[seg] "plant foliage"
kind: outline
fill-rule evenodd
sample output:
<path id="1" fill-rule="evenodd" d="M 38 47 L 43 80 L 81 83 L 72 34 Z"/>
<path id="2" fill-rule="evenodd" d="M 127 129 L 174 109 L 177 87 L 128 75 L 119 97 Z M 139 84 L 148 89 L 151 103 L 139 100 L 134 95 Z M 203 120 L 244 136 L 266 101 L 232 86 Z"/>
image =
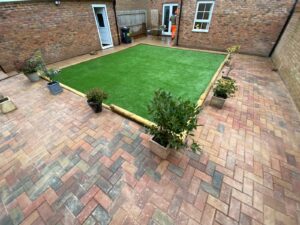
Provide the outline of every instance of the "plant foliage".
<path id="1" fill-rule="evenodd" d="M 226 78 L 222 78 L 217 81 L 216 85 L 213 90 L 214 94 L 214 96 L 223 98 L 225 99 L 229 97 L 234 94 L 237 89 L 236 83 L 234 79 L 227 77 Z"/>
<path id="2" fill-rule="evenodd" d="M 54 81 L 54 77 L 58 75 L 60 71 L 61 70 L 50 69 L 46 69 L 43 71 L 45 76 L 49 78 L 52 83 Z"/>
<path id="3" fill-rule="evenodd" d="M 38 72 L 39 71 L 43 71 L 44 67 L 45 69 L 45 64 L 43 60 L 42 55 L 40 51 L 36 51 L 30 58 L 26 60 L 22 63 L 18 62 L 16 64 L 18 71 L 22 71 L 25 75 L 27 75 Z"/>
<path id="4" fill-rule="evenodd" d="M 154 136 L 154 140 L 164 147 L 179 149 L 183 147 L 189 147 L 185 140 L 185 136 L 193 136 L 192 131 L 197 128 L 197 116 L 200 112 L 200 108 L 195 104 L 188 100 L 184 100 L 180 98 L 176 98 L 171 95 L 171 93 L 161 90 L 157 90 L 155 94 L 153 99 L 148 106 L 148 112 L 152 117 L 157 126 L 153 126 L 148 129 L 149 133 Z M 190 147 L 194 150 L 192 151 L 199 150 L 199 146 L 194 140 Z"/>
<path id="5" fill-rule="evenodd" d="M 232 46 L 226 49 L 228 53 L 228 54 L 232 54 L 237 53 L 240 49 L 241 46 L 239 45 L 236 45 Z"/>
<path id="6" fill-rule="evenodd" d="M 229 65 L 230 63 L 230 61 L 232 57 L 232 55 L 238 53 L 239 49 L 240 51 L 241 46 L 239 45 L 234 45 L 226 49 L 229 55 L 228 59 L 229 61 Z"/>
<path id="7" fill-rule="evenodd" d="M 103 101 L 103 100 L 107 99 L 108 95 L 105 92 L 98 88 L 94 88 L 90 90 L 86 93 L 87 100 L 90 102 L 93 102 L 101 104 Z"/>

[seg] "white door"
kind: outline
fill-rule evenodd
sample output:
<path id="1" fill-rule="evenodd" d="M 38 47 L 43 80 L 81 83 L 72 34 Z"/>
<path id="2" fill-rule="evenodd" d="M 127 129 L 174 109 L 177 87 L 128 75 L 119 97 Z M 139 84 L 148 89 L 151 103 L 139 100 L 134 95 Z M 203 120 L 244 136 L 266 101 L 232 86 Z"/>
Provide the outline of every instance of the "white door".
<path id="1" fill-rule="evenodd" d="M 162 32 L 163 35 L 171 35 L 171 24 L 172 26 L 170 19 L 171 16 L 174 15 L 178 7 L 178 4 L 164 4 L 163 6 L 162 21 L 162 25 L 166 27 L 165 28 Z"/>
<path id="2" fill-rule="evenodd" d="M 107 14 L 106 7 L 105 5 L 93 5 L 94 14 L 98 31 L 100 42 L 101 45 L 103 49 L 108 48 L 113 46 L 112 38 L 111 33 L 110 27 Z"/>

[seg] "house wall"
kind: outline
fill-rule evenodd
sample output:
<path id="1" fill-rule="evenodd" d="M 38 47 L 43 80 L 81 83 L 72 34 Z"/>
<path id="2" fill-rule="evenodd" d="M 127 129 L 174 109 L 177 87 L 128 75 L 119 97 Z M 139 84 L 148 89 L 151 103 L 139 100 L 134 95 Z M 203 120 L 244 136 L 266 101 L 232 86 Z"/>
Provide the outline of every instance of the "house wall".
<path id="1" fill-rule="evenodd" d="M 119 28 L 121 29 L 122 26 L 126 26 L 130 28 L 131 35 L 134 36 L 146 33 L 147 15 L 148 12 L 147 9 L 148 0 L 117 0 L 116 2 L 116 6 Z"/>
<path id="2" fill-rule="evenodd" d="M 300 3 L 298 3 L 296 10 L 292 17 L 288 26 L 272 56 L 272 59 L 275 65 L 278 70 L 280 75 L 285 83 L 300 112 Z"/>
<path id="3" fill-rule="evenodd" d="M 147 6 L 148 0 L 117 0 L 116 3 L 116 8 L 118 11 L 135 10 L 142 10 L 140 9 L 146 10 L 147 8 Z"/>
<path id="4" fill-rule="evenodd" d="M 87 53 L 101 48 L 98 34 L 92 9 L 91 4 L 106 4 L 108 13 L 109 19 L 114 45 L 118 44 L 115 19 L 113 9 L 112 2 L 91 1 L 88 0 L 84 1 L 61 1 L 61 5 L 57 6 L 51 1 L 38 1 L 7 3 L 0 3 L 0 64 L 6 72 L 15 70 L 14 61 L 22 61 L 30 57 L 39 48 L 42 52 L 46 63 L 52 63 Z"/>
<path id="5" fill-rule="evenodd" d="M 162 25 L 162 20 L 163 4 L 174 3 L 179 4 L 180 2 L 180 0 L 148 0 L 148 23 L 151 28 L 156 28 L 161 25 Z M 158 12 L 158 24 L 151 24 L 151 10 L 157 10 Z"/>
<path id="6" fill-rule="evenodd" d="M 296 0 L 287 0 L 283 1 L 273 0 L 234 0 L 216 0 L 209 32 L 205 33 L 192 32 L 196 8 L 197 0 L 183 0 L 181 23 L 179 37 L 179 45 L 186 47 L 206 49 L 219 50 L 223 51 L 229 46 L 238 44 L 242 45 L 241 52 L 256 55 L 268 56 L 278 37 L 292 8 L 293 4 Z M 164 3 L 180 3 L 180 0 L 149 0 L 149 10 L 154 9 L 158 9 L 159 17 L 159 24 L 161 24 L 162 16 L 162 7 Z"/>
<path id="7" fill-rule="evenodd" d="M 232 45 L 238 44 L 241 45 L 241 52 L 255 55 L 268 56 L 278 37 L 285 23 L 295 1 L 296 0 L 286 0 L 282 1 L 274 0 L 246 0 L 248 1 L 242 0 L 216 0 L 209 32 L 205 33 L 192 32 L 197 0 L 184 0 L 183 3 L 182 17 L 179 38 L 179 45 L 187 47 L 218 50 L 223 50 Z"/>

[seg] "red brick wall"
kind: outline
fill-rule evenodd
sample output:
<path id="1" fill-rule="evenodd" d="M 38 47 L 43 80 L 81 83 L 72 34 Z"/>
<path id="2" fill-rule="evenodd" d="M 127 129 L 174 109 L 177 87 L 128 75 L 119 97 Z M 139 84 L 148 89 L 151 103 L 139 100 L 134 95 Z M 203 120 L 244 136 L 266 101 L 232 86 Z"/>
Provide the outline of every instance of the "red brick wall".
<path id="1" fill-rule="evenodd" d="M 193 47 L 205 49 L 223 50 L 227 47 L 235 44 L 239 44 L 242 46 L 241 51 L 245 53 L 266 56 L 269 54 L 278 37 L 281 30 L 290 12 L 295 0 L 284 0 L 280 1 L 276 0 L 246 0 L 248 1 L 242 0 L 216 0 L 211 23 L 210 28 L 208 33 L 202 33 L 192 32 L 197 0 L 184 0 L 182 13 L 182 17 L 180 30 L 179 45 L 189 47 Z"/>
<path id="2" fill-rule="evenodd" d="M 285 83 L 300 112 L 300 4 L 299 2 L 297 8 L 286 30 L 272 56 L 272 59 L 279 71 L 280 75 Z"/>
<path id="3" fill-rule="evenodd" d="M 179 45 L 187 47 L 195 48 L 219 50 L 224 50 L 231 45 L 240 44 L 242 47 L 241 52 L 258 55 L 268 56 L 277 39 L 280 32 L 290 12 L 295 0 L 284 0 L 286 1 L 271 0 L 267 1 L 263 0 L 251 0 L 247 1 L 243 0 L 216 0 L 209 32 L 203 33 L 192 32 L 196 8 L 197 0 L 183 0 L 183 5 L 179 38 Z M 162 14 L 162 7 L 164 3 L 180 3 L 180 0 L 149 0 L 148 5 L 148 9 L 158 9 L 159 15 L 159 24 L 161 24 Z"/>
<path id="4" fill-rule="evenodd" d="M 117 3 L 116 7 L 118 11 L 136 10 L 140 10 L 141 9 L 146 10 L 147 8 L 147 6 L 148 0 L 117 0 Z"/>
<path id="5" fill-rule="evenodd" d="M 13 64 L 17 60 L 23 60 L 29 57 L 36 49 L 41 49 L 47 63 L 53 63 L 62 60 L 91 52 L 93 50 L 98 50 L 101 48 L 91 4 L 95 3 L 100 4 L 106 4 L 114 43 L 114 46 L 118 44 L 115 19 L 111 2 L 91 1 L 62 1 L 60 6 L 55 6 L 53 2 L 34 2 L 0 3 L 0 64 L 7 72 L 15 69 Z"/>
<path id="6" fill-rule="evenodd" d="M 150 10 L 153 9 L 157 9 L 159 14 L 159 23 L 161 26 L 162 22 L 162 16 L 163 4 L 173 3 L 175 4 L 179 4 L 180 2 L 180 0 L 148 0 L 148 10 L 149 8 L 148 15 L 148 21 L 150 21 L 150 18 L 149 18 L 151 14 L 150 15 Z"/>

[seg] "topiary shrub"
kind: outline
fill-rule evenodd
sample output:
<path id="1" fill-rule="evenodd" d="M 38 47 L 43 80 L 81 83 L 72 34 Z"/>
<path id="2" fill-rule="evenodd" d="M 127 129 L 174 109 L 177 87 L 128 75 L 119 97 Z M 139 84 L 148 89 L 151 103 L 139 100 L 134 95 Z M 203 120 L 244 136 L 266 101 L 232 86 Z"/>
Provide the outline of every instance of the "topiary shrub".
<path id="1" fill-rule="evenodd" d="M 158 126 L 153 126 L 148 129 L 149 133 L 153 136 L 153 140 L 165 147 L 176 149 L 179 149 L 184 147 L 188 147 L 185 137 L 189 136 L 193 136 L 192 131 L 197 128 L 197 116 L 200 112 L 200 108 L 194 103 L 188 100 L 184 100 L 181 98 L 176 98 L 172 96 L 170 92 L 168 92 L 161 90 L 156 91 L 153 99 L 148 106 L 148 111 L 151 116 L 153 121 Z M 199 146 L 193 139 L 193 142 L 190 146 L 193 151 L 199 150 Z"/>
<path id="2" fill-rule="evenodd" d="M 90 102 L 99 103 L 99 104 L 103 102 L 103 100 L 107 99 L 108 95 L 105 92 L 98 88 L 94 88 L 90 90 L 86 93 L 87 101 Z"/>

